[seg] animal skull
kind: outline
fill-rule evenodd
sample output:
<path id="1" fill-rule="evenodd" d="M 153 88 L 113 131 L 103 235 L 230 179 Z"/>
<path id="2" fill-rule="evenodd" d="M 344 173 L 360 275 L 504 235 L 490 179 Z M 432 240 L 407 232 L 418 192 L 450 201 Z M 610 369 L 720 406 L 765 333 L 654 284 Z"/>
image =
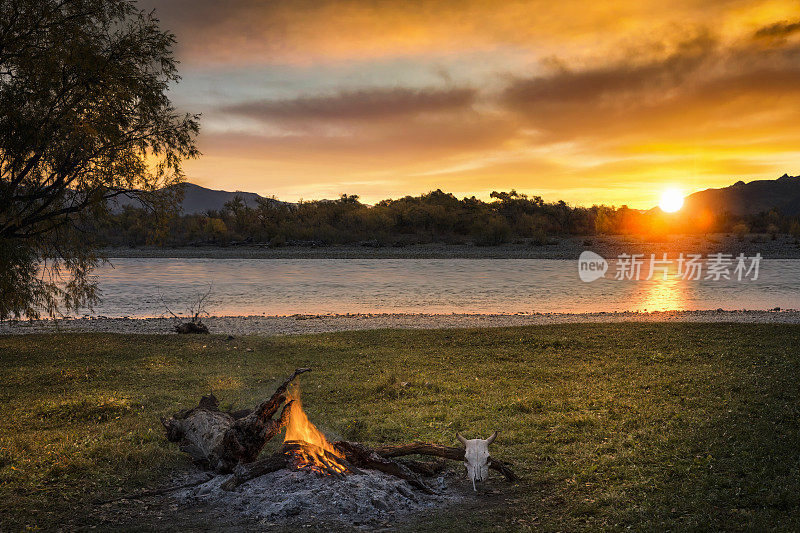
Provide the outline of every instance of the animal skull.
<path id="1" fill-rule="evenodd" d="M 488 449 L 488 447 L 495 439 L 497 435 L 497 430 L 487 439 L 472 439 L 468 440 L 459 433 L 457 433 L 457 438 L 465 447 L 465 454 L 464 463 L 466 467 L 468 475 L 472 482 L 474 491 L 476 491 L 476 482 L 481 482 L 488 479 L 488 470 L 491 459 Z"/>

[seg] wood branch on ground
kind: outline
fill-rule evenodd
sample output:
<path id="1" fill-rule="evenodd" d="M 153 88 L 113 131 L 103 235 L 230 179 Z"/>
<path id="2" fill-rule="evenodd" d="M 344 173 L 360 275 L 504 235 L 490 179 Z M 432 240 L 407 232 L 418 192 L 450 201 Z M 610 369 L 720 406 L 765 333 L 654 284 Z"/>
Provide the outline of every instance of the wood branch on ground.
<path id="1" fill-rule="evenodd" d="M 288 458 L 283 454 L 278 453 L 250 463 L 245 463 L 237 465 L 231 475 L 220 487 L 224 490 L 231 491 L 240 485 L 250 480 L 288 467 Z"/>
<path id="2" fill-rule="evenodd" d="M 402 464 L 414 472 L 425 477 L 431 477 L 443 472 L 447 465 L 447 461 L 443 458 L 436 458 L 436 459 L 424 461 L 407 459 L 395 459 L 398 463 Z"/>
<path id="3" fill-rule="evenodd" d="M 110 499 L 98 501 L 97 500 L 96 505 L 102 505 L 124 500 L 131 500 L 166 494 L 178 490 L 195 487 L 205 483 L 209 481 L 213 478 L 212 474 L 206 473 L 204 477 L 198 480 L 168 487 L 145 490 L 137 493 L 120 496 Z"/>
<path id="4" fill-rule="evenodd" d="M 453 447 L 424 442 L 414 442 L 405 444 L 393 445 L 382 445 L 374 448 L 377 453 L 384 457 L 391 458 L 416 454 L 430 456 L 441 457 L 447 459 L 458 461 L 464 461 L 465 449 L 460 447 Z"/>
<path id="5" fill-rule="evenodd" d="M 208 327 L 199 320 L 195 322 L 195 321 L 180 323 L 175 325 L 174 328 L 175 332 L 181 334 L 210 334 Z"/>
<path id="6" fill-rule="evenodd" d="M 191 317 L 190 321 L 178 322 L 173 327 L 174 331 L 179 334 L 210 334 L 209 328 L 204 324 L 200 318 L 201 314 L 209 315 L 205 310 L 204 303 L 210 294 L 213 284 L 212 282 L 205 294 L 198 297 L 196 303 L 189 308 L 189 313 Z M 173 312 L 165 300 L 159 288 L 158 292 L 162 303 L 169 314 L 175 319 L 179 321 L 183 319 Z"/>
<path id="7" fill-rule="evenodd" d="M 463 461 L 465 454 L 465 448 L 445 446 L 431 443 L 419 442 L 396 445 L 385 445 L 374 448 L 375 452 L 384 457 L 391 458 L 417 454 L 419 455 L 432 456 L 458 461 Z M 490 458 L 489 468 L 497 471 L 504 475 L 508 482 L 516 482 L 518 478 L 511 468 L 512 464 L 495 458 Z"/>
<path id="8" fill-rule="evenodd" d="M 343 453 L 348 462 L 358 467 L 372 469 L 376 470 L 404 479 L 414 486 L 429 494 L 435 493 L 419 476 L 404 465 L 389 458 L 383 457 L 370 448 L 360 443 L 347 441 L 337 441 L 334 445 L 335 448 Z"/>
<path id="9" fill-rule="evenodd" d="M 343 477 L 341 470 L 351 474 L 364 474 L 347 460 L 326 453 L 323 449 L 310 444 L 293 441 L 289 441 L 284 443 L 280 452 L 250 463 L 243 463 L 236 466 L 232 474 L 220 487 L 224 490 L 231 491 L 246 482 L 266 474 L 286 468 L 296 468 L 296 454 L 302 451 L 316 453 L 322 455 L 328 463 L 324 465 L 324 473 Z"/>

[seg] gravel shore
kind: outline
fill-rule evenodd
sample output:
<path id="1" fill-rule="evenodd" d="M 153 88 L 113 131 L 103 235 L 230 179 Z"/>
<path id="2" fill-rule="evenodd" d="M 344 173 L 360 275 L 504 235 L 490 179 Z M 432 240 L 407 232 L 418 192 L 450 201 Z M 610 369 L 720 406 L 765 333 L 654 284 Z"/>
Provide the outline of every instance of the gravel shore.
<path id="1" fill-rule="evenodd" d="M 730 234 L 708 234 L 704 235 L 671 235 L 658 242 L 630 236 L 616 236 L 610 235 L 579 237 L 555 238 L 545 245 L 535 245 L 529 241 L 492 246 L 478 246 L 467 244 L 444 244 L 440 243 L 377 247 L 373 242 L 360 245 L 268 247 L 259 245 L 165 247 L 107 248 L 102 251 L 108 258 L 212 258 L 216 259 L 235 258 L 258 259 L 396 259 L 404 258 L 421 259 L 472 258 L 479 259 L 502 258 L 557 259 L 576 260 L 583 250 L 591 250 L 606 258 L 613 258 L 623 253 L 659 254 L 666 253 L 670 256 L 693 253 L 704 255 L 721 252 L 736 255 L 740 253 L 750 256 L 760 253 L 762 257 L 773 259 L 800 259 L 800 244 L 794 237 L 779 234 L 773 241 L 769 236 L 753 234 L 741 240 Z"/>
<path id="2" fill-rule="evenodd" d="M 673 311 L 640 313 L 632 312 L 568 314 L 564 313 L 510 314 L 452 314 L 444 315 L 422 314 L 367 314 L 268 316 L 231 316 L 209 317 L 203 320 L 214 334 L 244 335 L 287 335 L 390 328 L 405 329 L 471 328 L 501 327 L 545 324 L 625 322 L 685 322 L 774 323 L 800 324 L 800 310 L 762 311 L 732 311 L 712 310 L 706 311 Z M 8 321 L 0 324 L 0 334 L 15 334 L 61 332 L 95 332 L 173 334 L 174 319 L 169 318 L 98 318 L 27 321 Z"/>

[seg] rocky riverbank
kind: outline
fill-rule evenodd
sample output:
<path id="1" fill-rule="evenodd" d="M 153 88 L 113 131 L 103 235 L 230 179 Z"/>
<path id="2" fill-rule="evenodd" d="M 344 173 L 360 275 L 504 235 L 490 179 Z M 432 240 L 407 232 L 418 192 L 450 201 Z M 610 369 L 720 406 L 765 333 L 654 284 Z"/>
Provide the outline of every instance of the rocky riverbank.
<path id="1" fill-rule="evenodd" d="M 740 253 L 750 256 L 760 253 L 762 257 L 776 259 L 800 259 L 800 245 L 796 238 L 786 235 L 777 235 L 774 240 L 770 236 L 756 234 L 740 239 L 730 234 L 711 234 L 707 235 L 671 235 L 658 242 L 630 236 L 606 235 L 552 239 L 548 244 L 538 245 L 531 242 L 521 242 L 492 246 L 478 246 L 467 244 L 424 244 L 397 246 L 380 246 L 372 241 L 357 245 L 327 246 L 299 246 L 273 247 L 244 245 L 221 247 L 209 246 L 120 248 L 109 248 L 102 250 L 106 256 L 112 258 L 142 257 L 207 258 L 260 258 L 267 259 L 320 258 L 325 259 L 398 258 L 477 258 L 577 259 L 582 251 L 591 250 L 606 258 L 614 258 L 623 253 L 629 254 L 640 253 L 645 255 L 666 253 L 670 256 L 676 256 L 681 253 L 703 255 L 721 252 L 736 255 Z"/>
<path id="2" fill-rule="evenodd" d="M 717 322 L 740 323 L 783 323 L 800 324 L 800 310 L 746 311 L 709 310 L 705 311 L 626 312 L 600 313 L 464 314 L 353 314 L 331 315 L 255 316 L 231 316 L 209 317 L 204 320 L 212 333 L 232 335 L 285 335 L 389 328 L 406 329 L 473 328 L 502 327 L 545 324 L 616 322 Z M 23 321 L 7 321 L 0 324 L 0 334 L 15 334 L 61 332 L 97 332 L 173 334 L 174 318 L 110 318 L 100 317 L 53 320 Z"/>

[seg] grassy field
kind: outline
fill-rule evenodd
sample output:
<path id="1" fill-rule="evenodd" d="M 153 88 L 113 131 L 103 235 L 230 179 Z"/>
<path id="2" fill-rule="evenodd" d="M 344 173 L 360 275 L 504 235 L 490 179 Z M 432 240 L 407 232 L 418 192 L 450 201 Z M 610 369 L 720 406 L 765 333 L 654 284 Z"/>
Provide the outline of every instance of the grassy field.
<path id="1" fill-rule="evenodd" d="M 248 406 L 272 392 L 275 383 L 300 365 L 315 368 L 302 379 L 306 411 L 317 424 L 337 437 L 370 442 L 429 440 L 453 445 L 455 430 L 486 436 L 496 427 L 502 432 L 493 448 L 498 456 L 514 461 L 524 480 L 515 486 L 501 485 L 505 494 L 486 509 L 458 509 L 406 525 L 407 529 L 439 531 L 471 525 L 475 529 L 612 530 L 799 530 L 800 521 L 800 326 L 705 324 L 585 324 L 481 330 L 374 331 L 287 337 L 197 337 L 82 334 L 0 337 L 0 531 L 97 524 L 93 500 L 163 483 L 188 463 L 164 437 L 157 417 L 188 405 L 212 388 L 224 406 Z"/>

